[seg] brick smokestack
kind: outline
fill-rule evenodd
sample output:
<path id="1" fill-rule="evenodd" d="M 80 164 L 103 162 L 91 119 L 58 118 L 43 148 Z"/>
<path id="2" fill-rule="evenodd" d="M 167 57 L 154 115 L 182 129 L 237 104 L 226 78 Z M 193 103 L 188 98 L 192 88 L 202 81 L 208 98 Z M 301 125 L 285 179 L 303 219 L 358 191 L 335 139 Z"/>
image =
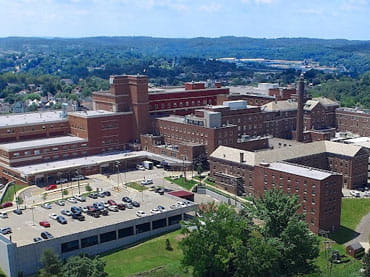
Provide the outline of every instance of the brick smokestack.
<path id="1" fill-rule="evenodd" d="M 304 129 L 304 104 L 305 100 L 304 89 L 304 78 L 303 74 L 301 74 L 298 85 L 298 93 L 297 97 L 298 103 L 297 115 L 296 128 L 296 135 L 297 141 L 302 142 L 304 141 L 304 137 L 303 133 Z"/>

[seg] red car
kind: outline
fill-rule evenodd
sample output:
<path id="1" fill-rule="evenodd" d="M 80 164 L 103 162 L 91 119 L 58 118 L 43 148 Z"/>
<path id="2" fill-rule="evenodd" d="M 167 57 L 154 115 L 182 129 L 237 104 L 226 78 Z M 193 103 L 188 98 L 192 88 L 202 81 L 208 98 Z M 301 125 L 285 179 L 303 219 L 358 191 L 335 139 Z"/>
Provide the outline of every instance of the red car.
<path id="1" fill-rule="evenodd" d="M 109 205 L 113 206 L 114 204 L 116 207 L 117 203 L 113 200 L 109 200 L 107 201 Z"/>
<path id="2" fill-rule="evenodd" d="M 46 227 L 50 227 L 50 223 L 47 221 L 41 221 L 39 222 L 40 226 Z"/>
<path id="3" fill-rule="evenodd" d="M 6 202 L 2 204 L 1 203 L 1 208 L 5 208 L 13 206 L 13 203 L 11 202 Z"/>
<path id="4" fill-rule="evenodd" d="M 49 186 L 45 187 L 45 191 L 46 189 L 47 191 L 57 189 L 57 185 L 53 184 L 51 185 L 47 185 Z"/>

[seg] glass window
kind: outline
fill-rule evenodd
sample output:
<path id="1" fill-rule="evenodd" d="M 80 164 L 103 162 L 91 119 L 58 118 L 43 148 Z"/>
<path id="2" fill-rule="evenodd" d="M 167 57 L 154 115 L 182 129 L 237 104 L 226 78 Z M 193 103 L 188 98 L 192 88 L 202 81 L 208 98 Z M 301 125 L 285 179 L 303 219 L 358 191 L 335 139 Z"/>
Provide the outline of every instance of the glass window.
<path id="1" fill-rule="evenodd" d="M 157 229 L 159 228 L 166 227 L 167 223 L 166 225 L 166 219 L 162 219 L 158 220 L 152 222 L 153 229 Z"/>
<path id="2" fill-rule="evenodd" d="M 133 227 L 126 227 L 128 228 L 119 229 L 118 232 L 118 238 L 121 238 L 129 236 L 134 235 L 134 231 Z"/>
<path id="3" fill-rule="evenodd" d="M 79 241 L 77 240 L 73 240 L 75 241 L 72 241 L 61 244 L 61 252 L 63 253 L 79 249 Z"/>
<path id="4" fill-rule="evenodd" d="M 83 248 L 91 246 L 98 244 L 98 236 L 90 236 L 92 237 L 88 237 L 81 239 L 81 248 Z"/>
<path id="5" fill-rule="evenodd" d="M 142 224 L 136 225 L 136 232 L 137 234 L 145 232 L 150 231 L 150 223 L 144 223 Z"/>
<path id="6" fill-rule="evenodd" d="M 110 232 L 104 233 L 100 235 L 100 242 L 102 243 L 114 240 L 116 240 L 116 231 L 112 231 Z"/>

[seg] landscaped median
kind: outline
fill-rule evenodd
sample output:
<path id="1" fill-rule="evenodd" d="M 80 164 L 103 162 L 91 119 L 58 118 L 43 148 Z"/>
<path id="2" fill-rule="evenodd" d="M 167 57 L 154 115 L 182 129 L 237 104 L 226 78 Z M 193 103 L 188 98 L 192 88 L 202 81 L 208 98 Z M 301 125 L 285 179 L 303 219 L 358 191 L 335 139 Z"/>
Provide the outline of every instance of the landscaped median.
<path id="1" fill-rule="evenodd" d="M 194 186 L 198 184 L 198 182 L 194 180 L 190 179 L 186 179 L 183 177 L 178 177 L 174 178 L 170 177 L 165 177 L 166 180 L 170 182 L 174 183 L 182 187 L 187 190 L 191 190 Z"/>
<path id="2" fill-rule="evenodd" d="M 129 187 L 139 191 L 140 192 L 141 192 L 148 189 L 148 188 L 135 182 L 130 182 L 126 184 L 128 188 Z"/>

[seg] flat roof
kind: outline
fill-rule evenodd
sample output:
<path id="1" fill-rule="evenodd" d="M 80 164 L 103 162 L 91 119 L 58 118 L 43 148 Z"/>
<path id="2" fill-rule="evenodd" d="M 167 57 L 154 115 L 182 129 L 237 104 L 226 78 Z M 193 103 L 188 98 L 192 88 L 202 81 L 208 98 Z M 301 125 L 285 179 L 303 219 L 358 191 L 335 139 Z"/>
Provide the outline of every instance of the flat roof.
<path id="1" fill-rule="evenodd" d="M 370 149 L 370 137 L 360 137 L 356 138 L 348 139 L 344 140 L 344 143 L 347 143 L 355 145 L 364 147 Z"/>
<path id="2" fill-rule="evenodd" d="M 50 146 L 62 145 L 66 144 L 79 143 L 87 142 L 87 140 L 79 137 L 71 136 L 62 136 L 60 137 L 55 137 L 42 139 L 30 140 L 16 142 L 10 143 L 0 144 L 0 149 L 10 152 L 12 151 L 16 151 L 29 149 L 40 148 Z"/>
<path id="3" fill-rule="evenodd" d="M 186 165 L 191 164 L 191 162 L 157 154 L 152 153 L 145 151 L 135 151 L 131 152 L 123 151 L 119 151 L 121 152 L 116 152 L 89 156 L 71 159 L 42 163 L 24 166 L 14 167 L 10 167 L 2 164 L 3 167 L 19 172 L 23 177 L 31 175 L 43 174 L 46 173 L 56 171 L 96 165 L 100 165 L 106 163 L 113 162 L 118 160 L 133 159 L 141 159 L 139 158 L 151 159 L 162 162 L 166 162 L 170 165 Z"/>
<path id="4" fill-rule="evenodd" d="M 114 115 L 123 114 L 125 113 L 116 112 L 101 110 L 88 110 L 84 111 L 80 111 L 74 112 L 69 113 L 69 115 L 82 117 L 86 118 L 97 117 Z M 127 112 L 130 113 L 132 112 Z"/>
<path id="5" fill-rule="evenodd" d="M 4 115 L 0 116 L 0 128 L 14 127 L 21 126 L 33 125 L 37 124 L 57 122 L 66 122 L 67 118 L 61 116 L 61 112 L 60 110 L 58 111 L 39 112 L 35 113 L 28 113 L 14 114 Z"/>
<path id="6" fill-rule="evenodd" d="M 269 164 L 268 168 L 279 171 L 296 175 L 312 179 L 319 180 L 323 180 L 333 175 L 336 175 L 336 173 L 317 169 L 298 165 L 294 164 L 279 162 L 274 162 Z"/>
<path id="7" fill-rule="evenodd" d="M 138 220 L 138 222 L 133 222 L 133 225 L 142 223 L 147 218 L 152 217 L 157 220 L 158 215 L 151 215 L 150 210 L 160 205 L 165 207 L 169 215 L 177 210 L 183 209 L 185 211 L 192 209 L 197 205 L 193 203 L 189 207 L 171 209 L 170 206 L 175 205 L 179 201 L 183 200 L 167 194 L 161 195 L 152 191 L 148 191 L 139 192 L 131 188 L 123 187 L 120 192 L 112 191 L 110 197 L 96 199 L 86 198 L 86 202 L 81 202 L 74 204 L 67 201 L 64 207 L 52 203 L 52 209 L 46 209 L 36 205 L 33 212 L 34 222 L 31 209 L 24 210 L 22 215 L 16 215 L 12 212 L 8 212 L 8 219 L 1 219 L 1 223 L 3 227 L 10 227 L 12 230 L 12 234 L 3 236 L 9 238 L 11 235 L 12 241 L 16 243 L 18 247 L 26 245 L 33 244 L 33 238 L 40 237 L 40 233 L 44 231 L 50 232 L 56 239 L 64 236 L 73 235 L 90 230 L 110 226 L 132 220 Z M 105 201 L 112 199 L 118 203 L 122 203 L 122 197 L 127 196 L 140 203 L 140 208 L 127 209 L 123 211 L 114 212 L 110 211 L 108 216 L 100 216 L 100 218 L 95 218 L 83 213 L 87 220 L 81 222 L 68 216 L 64 216 L 68 223 L 64 225 L 60 224 L 55 220 L 49 218 L 49 214 L 54 213 L 61 215 L 60 211 L 63 209 L 69 209 L 73 206 L 84 206 L 91 205 L 95 202 Z M 47 221 L 52 225 L 48 229 L 39 225 L 39 221 Z M 135 216 L 138 210 L 144 211 L 147 215 L 142 218 Z M 104 232 L 102 229 L 98 232 Z"/>

